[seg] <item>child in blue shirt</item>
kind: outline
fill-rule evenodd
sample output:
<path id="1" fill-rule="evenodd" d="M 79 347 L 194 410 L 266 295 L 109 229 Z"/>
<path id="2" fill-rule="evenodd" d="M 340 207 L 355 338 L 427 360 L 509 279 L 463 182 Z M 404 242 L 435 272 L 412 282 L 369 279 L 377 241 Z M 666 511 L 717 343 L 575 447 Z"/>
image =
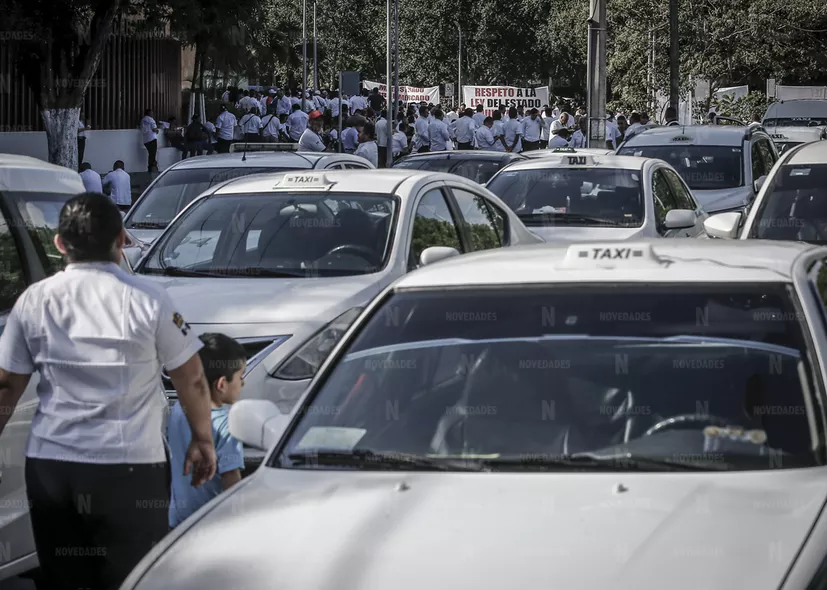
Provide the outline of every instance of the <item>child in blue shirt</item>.
<path id="1" fill-rule="evenodd" d="M 205 334 L 200 337 L 204 345 L 199 352 L 205 375 L 211 390 L 212 406 L 212 429 L 218 463 L 215 477 L 196 489 L 191 484 L 191 475 L 184 475 L 184 463 L 192 435 L 181 405 L 176 403 L 169 416 L 167 431 L 172 479 L 169 518 L 169 527 L 175 527 L 213 498 L 241 480 L 241 471 L 244 467 L 242 444 L 229 434 L 228 417 L 230 407 L 238 398 L 244 383 L 242 376 L 246 369 L 246 354 L 244 349 L 237 341 L 223 334 Z"/>

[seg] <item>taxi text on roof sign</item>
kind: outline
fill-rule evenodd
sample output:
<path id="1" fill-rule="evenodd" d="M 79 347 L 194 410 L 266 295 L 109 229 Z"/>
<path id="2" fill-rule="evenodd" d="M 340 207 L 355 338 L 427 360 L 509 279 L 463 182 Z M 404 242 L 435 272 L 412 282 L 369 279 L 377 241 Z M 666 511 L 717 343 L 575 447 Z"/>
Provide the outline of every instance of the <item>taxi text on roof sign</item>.
<path id="1" fill-rule="evenodd" d="M 573 245 L 568 248 L 563 265 L 570 268 L 608 267 L 641 266 L 661 266 L 664 262 L 655 253 L 651 244 L 630 245 L 622 246 L 607 244 L 605 245 Z"/>
<path id="2" fill-rule="evenodd" d="M 683 135 L 679 135 L 672 138 L 671 141 L 676 142 L 688 142 L 693 141 L 693 138 L 689 136 Z"/>
<path id="3" fill-rule="evenodd" d="M 299 174 L 289 174 L 285 175 L 278 185 L 281 188 L 305 188 L 324 189 L 329 187 L 332 183 L 326 178 L 324 174 L 318 173 L 303 173 Z"/>
<path id="4" fill-rule="evenodd" d="M 595 160 L 592 156 L 588 155 L 577 155 L 573 156 L 563 156 L 560 161 L 562 165 L 573 166 L 593 166 L 596 164 Z"/>

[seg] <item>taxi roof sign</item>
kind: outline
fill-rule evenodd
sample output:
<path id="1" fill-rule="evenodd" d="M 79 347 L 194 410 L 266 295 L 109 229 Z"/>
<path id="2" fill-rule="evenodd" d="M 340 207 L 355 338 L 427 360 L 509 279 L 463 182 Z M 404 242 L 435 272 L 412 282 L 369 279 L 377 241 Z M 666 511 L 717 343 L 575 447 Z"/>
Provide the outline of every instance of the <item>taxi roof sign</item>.
<path id="1" fill-rule="evenodd" d="M 647 267 L 659 267 L 664 265 L 665 261 L 657 256 L 651 244 L 595 244 L 591 245 L 581 244 L 572 245 L 568 249 L 563 262 L 564 267 L 581 269 L 598 267 L 600 268 Z"/>
<path id="2" fill-rule="evenodd" d="M 553 148 L 552 153 L 576 153 L 576 152 L 575 148 L 569 147 L 557 147 L 559 148 Z"/>
<path id="3" fill-rule="evenodd" d="M 574 155 L 562 156 L 559 163 L 563 166 L 567 166 L 571 167 L 576 166 L 593 166 L 598 163 L 592 155 L 584 154 Z"/>
<path id="4" fill-rule="evenodd" d="M 672 143 L 673 142 L 690 142 L 694 140 L 695 139 L 691 137 L 686 135 L 678 135 L 671 138 Z"/>
<path id="5" fill-rule="evenodd" d="M 277 188 L 290 188 L 294 189 L 298 188 L 313 189 L 328 189 L 334 184 L 322 173 L 306 173 L 296 173 L 286 174 L 277 184 Z"/>

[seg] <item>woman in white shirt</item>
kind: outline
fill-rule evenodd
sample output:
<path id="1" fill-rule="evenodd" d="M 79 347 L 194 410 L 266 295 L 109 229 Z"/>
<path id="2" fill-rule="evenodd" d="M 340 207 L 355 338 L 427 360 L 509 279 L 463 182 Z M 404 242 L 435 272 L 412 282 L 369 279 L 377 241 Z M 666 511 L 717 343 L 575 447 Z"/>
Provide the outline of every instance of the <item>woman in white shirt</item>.
<path id="1" fill-rule="evenodd" d="M 378 147 L 376 142 L 375 125 L 370 122 L 364 124 L 359 137 L 359 143 L 353 155 L 359 156 L 369 161 L 374 167 L 378 167 Z"/>

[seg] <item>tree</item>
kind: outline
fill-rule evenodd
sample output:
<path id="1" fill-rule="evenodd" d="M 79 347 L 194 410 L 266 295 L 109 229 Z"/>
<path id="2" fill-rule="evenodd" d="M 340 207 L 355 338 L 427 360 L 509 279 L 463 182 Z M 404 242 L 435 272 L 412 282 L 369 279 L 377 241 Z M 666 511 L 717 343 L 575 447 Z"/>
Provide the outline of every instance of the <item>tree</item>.
<path id="1" fill-rule="evenodd" d="M 110 37 L 117 18 L 126 12 L 128 0 L 7 0 L 4 16 L 16 30 L 27 33 L 16 49 L 15 61 L 27 84 L 32 91 L 40 111 L 47 137 L 49 162 L 74 169 L 78 169 L 76 140 L 80 110 L 85 92 L 98 66 L 101 55 Z"/>

